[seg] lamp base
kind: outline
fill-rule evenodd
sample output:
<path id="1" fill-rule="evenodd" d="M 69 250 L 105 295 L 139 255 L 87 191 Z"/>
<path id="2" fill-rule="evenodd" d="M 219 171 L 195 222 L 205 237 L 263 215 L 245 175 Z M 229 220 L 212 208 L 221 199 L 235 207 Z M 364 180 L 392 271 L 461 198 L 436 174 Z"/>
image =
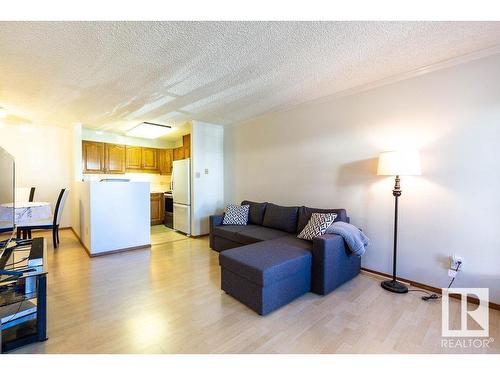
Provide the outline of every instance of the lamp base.
<path id="1" fill-rule="evenodd" d="M 382 288 L 391 292 L 396 293 L 406 293 L 409 291 L 408 290 L 407 286 L 399 282 L 391 280 L 386 280 L 381 283 Z"/>

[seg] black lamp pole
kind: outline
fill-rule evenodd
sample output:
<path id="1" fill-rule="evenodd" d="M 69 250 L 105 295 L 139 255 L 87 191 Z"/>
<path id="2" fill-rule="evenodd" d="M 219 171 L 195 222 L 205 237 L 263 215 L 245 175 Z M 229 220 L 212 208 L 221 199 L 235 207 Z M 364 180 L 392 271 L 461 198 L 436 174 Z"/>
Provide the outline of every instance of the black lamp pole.
<path id="1" fill-rule="evenodd" d="M 396 280 L 397 248 L 397 240 L 398 218 L 398 200 L 402 192 L 400 186 L 400 180 L 399 175 L 396 175 L 395 180 L 395 185 L 393 191 L 393 195 L 395 198 L 395 207 L 394 230 L 394 241 L 393 264 L 393 273 L 392 280 L 386 280 L 381 283 L 382 288 L 395 293 L 407 293 L 408 291 L 407 286 L 401 283 Z"/>

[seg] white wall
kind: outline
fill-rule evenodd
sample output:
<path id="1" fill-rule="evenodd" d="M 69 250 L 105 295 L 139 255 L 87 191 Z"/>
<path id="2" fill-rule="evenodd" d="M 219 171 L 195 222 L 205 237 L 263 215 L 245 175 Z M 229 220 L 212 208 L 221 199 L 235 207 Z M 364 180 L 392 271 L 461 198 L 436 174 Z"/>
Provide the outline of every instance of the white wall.
<path id="1" fill-rule="evenodd" d="M 73 221 L 72 228 L 88 250 L 91 248 L 90 225 L 90 184 L 88 183 L 75 181 L 73 184 Z"/>
<path id="2" fill-rule="evenodd" d="M 83 178 L 82 167 L 82 149 L 81 145 L 82 135 L 82 124 L 76 124 L 72 126 L 71 133 L 72 152 L 71 173 L 71 186 L 72 192 L 68 204 L 72 204 L 72 217 L 71 226 L 88 248 L 87 244 L 84 237 L 85 234 L 82 229 L 86 223 L 81 220 L 88 220 L 86 214 L 86 210 L 83 205 L 88 206 L 88 202 L 82 202 L 81 184 L 78 182 L 81 182 Z"/>
<path id="3" fill-rule="evenodd" d="M 392 194 L 393 178 L 376 176 L 376 156 L 382 151 L 414 146 L 421 150 L 423 175 L 419 177 L 402 177 L 403 194 L 400 203 L 398 274 L 402 277 L 438 287 L 447 286 L 448 255 L 455 252 L 464 258 L 464 266 L 455 283 L 457 287 L 489 287 L 491 300 L 500 304 L 500 197 L 500 65 L 500 56 L 496 55 L 349 96 L 324 102 L 308 103 L 285 112 L 273 113 L 225 131 L 225 197 L 227 202 L 238 202 L 244 199 L 273 202 L 286 205 L 305 205 L 328 208 L 345 207 L 353 223 L 363 229 L 373 241 L 362 261 L 364 267 L 391 274 L 394 207 Z"/>
<path id="4" fill-rule="evenodd" d="M 205 123 L 193 121 L 192 125 L 191 142 L 192 198 L 192 235 L 200 235 L 209 233 L 209 216 L 222 210 L 224 205 L 224 128 L 219 125 Z"/>
<path id="5" fill-rule="evenodd" d="M 0 123 L 0 145 L 15 157 L 16 165 L 16 187 L 36 187 L 35 200 L 52 202 L 52 209 L 54 209 L 57 198 L 62 188 L 71 188 L 72 152 L 72 145 L 71 130 L 59 127 L 37 125 L 31 124 L 16 124 Z M 72 212 L 71 193 L 70 189 L 70 196 L 65 205 L 61 222 L 61 227 L 71 227 Z"/>

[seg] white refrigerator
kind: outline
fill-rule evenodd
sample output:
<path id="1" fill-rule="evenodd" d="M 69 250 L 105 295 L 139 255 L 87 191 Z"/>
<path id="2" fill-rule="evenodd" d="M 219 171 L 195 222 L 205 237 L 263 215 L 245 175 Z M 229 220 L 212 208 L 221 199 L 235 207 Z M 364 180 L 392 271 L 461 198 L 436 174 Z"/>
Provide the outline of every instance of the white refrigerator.
<path id="1" fill-rule="evenodd" d="M 173 162 L 173 170 L 171 180 L 171 185 L 173 197 L 173 223 L 174 229 L 189 235 L 191 234 L 191 186 L 190 159 L 177 160 Z"/>

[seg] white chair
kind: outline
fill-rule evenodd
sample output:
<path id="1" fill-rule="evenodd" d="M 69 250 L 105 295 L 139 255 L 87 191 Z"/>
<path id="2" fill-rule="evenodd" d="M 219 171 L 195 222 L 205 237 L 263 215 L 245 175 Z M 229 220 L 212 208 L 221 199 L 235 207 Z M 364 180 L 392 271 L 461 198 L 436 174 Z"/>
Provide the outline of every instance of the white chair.
<path id="1" fill-rule="evenodd" d="M 31 238 L 31 230 L 43 229 L 45 230 L 52 229 L 53 245 L 54 248 L 57 248 L 59 243 L 59 226 L 62 215 L 63 210 L 69 191 L 68 189 L 62 189 L 58 197 L 55 208 L 53 217 L 47 219 L 34 222 L 24 226 L 18 227 L 18 233 L 22 232 L 27 233 L 28 238 Z"/>

